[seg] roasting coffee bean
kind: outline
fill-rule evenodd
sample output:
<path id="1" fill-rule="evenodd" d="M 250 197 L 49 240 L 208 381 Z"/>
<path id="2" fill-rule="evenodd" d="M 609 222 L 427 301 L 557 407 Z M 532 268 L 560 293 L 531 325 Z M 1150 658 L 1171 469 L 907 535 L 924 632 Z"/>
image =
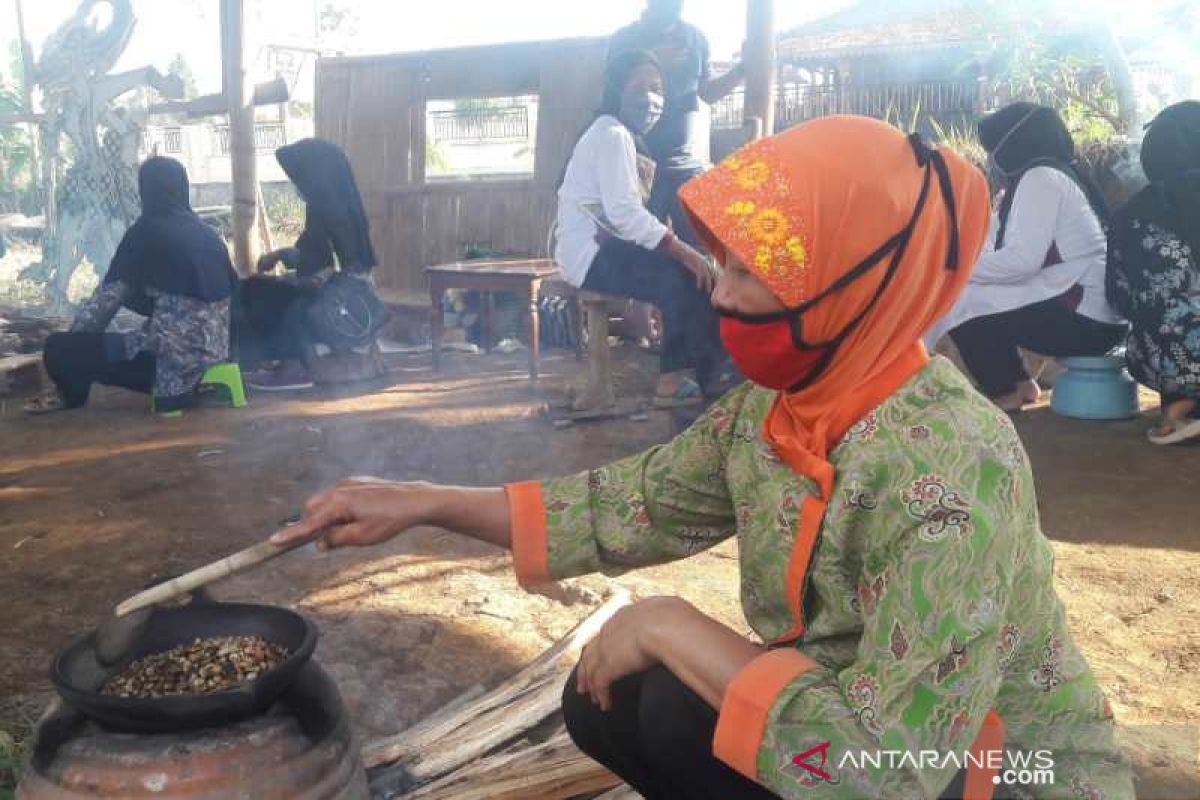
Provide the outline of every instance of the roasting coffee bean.
<path id="1" fill-rule="evenodd" d="M 102 694 L 128 698 L 152 698 L 180 695 L 208 694 L 227 690 L 253 679 L 275 668 L 288 657 L 288 648 L 254 636 L 232 636 L 197 640 L 164 652 L 149 655 L 133 662 L 107 681 L 101 689 Z"/>

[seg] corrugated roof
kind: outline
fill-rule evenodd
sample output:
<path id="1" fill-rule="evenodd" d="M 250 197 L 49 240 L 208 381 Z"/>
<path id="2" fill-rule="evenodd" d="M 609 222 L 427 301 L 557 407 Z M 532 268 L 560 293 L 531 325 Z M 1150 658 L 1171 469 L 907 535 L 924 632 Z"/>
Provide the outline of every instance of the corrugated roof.
<path id="1" fill-rule="evenodd" d="M 989 0 L 861 0 L 855 5 L 780 35 L 778 51 L 781 58 L 842 56 L 878 52 L 902 52 L 936 49 L 956 49 L 970 45 L 981 45 L 1010 31 L 1013 35 L 1028 28 L 1017 15 L 1017 9 L 1024 6 L 1023 0 L 1010 0 L 1002 15 Z M 1044 11 L 1037 15 L 1038 24 L 1047 30 L 1078 31 L 1080 24 L 1077 20 L 1048 20 Z"/>

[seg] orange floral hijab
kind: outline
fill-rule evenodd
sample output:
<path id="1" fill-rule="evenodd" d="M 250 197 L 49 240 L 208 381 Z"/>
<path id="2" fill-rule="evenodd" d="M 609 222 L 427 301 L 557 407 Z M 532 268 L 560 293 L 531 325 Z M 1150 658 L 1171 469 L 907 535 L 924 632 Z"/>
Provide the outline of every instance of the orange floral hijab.
<path id="1" fill-rule="evenodd" d="M 844 338 L 828 365 L 813 382 L 794 392 L 781 392 L 766 421 L 764 436 L 794 470 L 815 480 L 821 492 L 802 513 L 801 539 L 814 543 L 836 475 L 827 455 L 849 428 L 914 376 L 929 360 L 920 340 L 923 333 L 950 309 L 965 286 L 985 239 L 991 202 L 983 173 L 949 150 L 932 150 L 885 123 L 868 118 L 843 116 L 818 119 L 746 146 L 716 168 L 686 184 L 679 194 L 699 233 L 719 261 L 733 254 L 764 282 L 784 305 L 794 309 L 822 293 L 908 227 L 920 202 L 921 211 L 889 283 L 876 300 L 893 257 L 887 255 L 857 279 L 802 312 L 805 341 L 822 342 L 833 338 L 860 314 L 862 319 Z M 807 570 L 804 558 L 794 569 Z"/>

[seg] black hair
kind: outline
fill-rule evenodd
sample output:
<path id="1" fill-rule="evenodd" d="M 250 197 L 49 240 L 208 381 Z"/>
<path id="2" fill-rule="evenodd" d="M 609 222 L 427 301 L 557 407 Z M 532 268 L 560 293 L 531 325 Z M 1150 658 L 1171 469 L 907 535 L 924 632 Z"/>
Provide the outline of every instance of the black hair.
<path id="1" fill-rule="evenodd" d="M 562 187 L 571 158 L 578 143 L 598 118 L 607 115 L 619 118 L 622 94 L 627 83 L 638 68 L 648 64 L 661 71 L 658 59 L 651 51 L 632 49 L 620 51 L 610 57 L 604 71 L 605 86 L 601 102 L 594 115 L 583 127 L 575 138 L 569 150 L 556 185 L 556 191 Z M 639 153 L 645 153 L 645 146 L 640 136 L 634 133 L 635 144 Z"/>
<path id="2" fill-rule="evenodd" d="M 1140 217 L 1173 232 L 1190 245 L 1194 256 L 1200 252 L 1200 101 L 1185 101 L 1165 108 L 1147 127 L 1141 150 L 1142 165 L 1150 184 L 1132 199 L 1126 216 Z"/>
<path id="3" fill-rule="evenodd" d="M 1141 149 L 1141 160 L 1145 174 L 1151 182 L 1163 182 L 1189 171 L 1200 170 L 1200 101 L 1184 101 L 1168 107 L 1159 113 L 1147 127 Z"/>
<path id="4" fill-rule="evenodd" d="M 1109 209 L 1099 189 L 1082 168 L 1077 158 L 1074 140 L 1058 113 L 1050 107 L 1027 102 L 1017 102 L 1007 106 L 981 120 L 978 124 L 979 139 L 998 165 L 1006 174 L 1007 184 L 999 212 L 999 226 L 995 247 L 999 250 L 1003 246 L 1009 218 L 1019 182 L 1029 170 L 1043 166 L 1055 169 L 1065 174 L 1078 185 L 1103 226 L 1108 227 Z"/>

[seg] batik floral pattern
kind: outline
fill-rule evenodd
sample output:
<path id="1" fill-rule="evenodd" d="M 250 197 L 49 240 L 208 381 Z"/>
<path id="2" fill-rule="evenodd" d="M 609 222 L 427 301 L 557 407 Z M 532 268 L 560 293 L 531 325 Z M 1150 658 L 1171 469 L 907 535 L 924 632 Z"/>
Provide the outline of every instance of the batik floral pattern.
<path id="1" fill-rule="evenodd" d="M 848 696 L 859 722 L 870 735 L 877 738 L 882 735 L 882 728 L 879 721 L 879 712 L 878 708 L 879 688 L 877 681 L 865 674 L 855 679 L 850 685 L 848 692 Z"/>
<path id="2" fill-rule="evenodd" d="M 1016 655 L 1018 646 L 1021 640 L 1021 630 L 1016 624 L 1006 623 L 1001 628 L 999 640 L 997 644 L 998 657 L 1001 664 L 1006 666 Z"/>
<path id="3" fill-rule="evenodd" d="M 155 355 L 154 393 L 158 410 L 171 410 L 186 405 L 208 368 L 228 360 L 230 347 L 231 300 L 208 301 L 147 289 L 146 299 L 152 311 L 140 330 L 119 334 L 124 358 L 131 360 L 141 351 Z M 124 282 L 114 281 L 100 284 L 89 299 L 82 304 L 73 322 L 71 331 L 98 333 L 105 331 L 119 310 L 131 301 L 132 289 Z"/>
<path id="4" fill-rule="evenodd" d="M 794 196 L 790 179 L 771 163 L 777 159 L 771 152 L 777 145 L 772 140 L 762 140 L 727 158 L 703 177 L 704 188 L 689 199 L 689 206 L 715 230 L 720 229 L 720 240 L 747 265 L 754 270 L 786 305 L 798 304 L 810 289 L 808 280 L 811 264 L 811 244 L 805 221 L 794 207 Z"/>
<path id="5" fill-rule="evenodd" d="M 1063 683 L 1062 666 L 1062 641 L 1057 637 L 1052 637 L 1042 649 L 1042 656 L 1037 668 L 1030 673 L 1030 681 L 1043 692 L 1050 692 L 1058 688 Z"/>
<path id="6" fill-rule="evenodd" d="M 921 537 L 935 542 L 948 535 L 963 535 L 970 531 L 970 506 L 957 491 L 950 489 L 945 479 L 935 475 L 926 475 L 915 481 L 904 496 L 909 514 L 922 522 L 919 530 Z"/>
<path id="7" fill-rule="evenodd" d="M 797 678 L 774 698 L 759 752 L 759 780 L 783 798 L 937 797 L 953 777 L 953 770 L 840 770 L 834 782 L 803 786 L 787 765 L 814 742 L 831 741 L 831 759 L 855 749 L 964 750 L 973 742 L 989 709 L 995 709 L 1005 723 L 1007 747 L 1054 752 L 1056 785 L 1039 788 L 1038 798 L 1077 798 L 1074 785 L 1094 787 L 1102 800 L 1133 797 L 1130 764 L 1116 747 L 1102 692 L 1072 639 L 1053 585 L 1052 550 L 1038 527 L 1035 494 L 1027 459 L 1011 462 L 1021 447 L 1010 422 L 996 413 L 948 362 L 935 358 L 929 367 L 875 410 L 870 437 L 848 436 L 829 455 L 838 475 L 804 587 L 804 631 L 795 645 L 821 665 Z M 747 385 L 731 393 L 671 443 L 581 475 L 544 481 L 550 572 L 560 578 L 596 571 L 613 572 L 683 558 L 730 537 L 737 537 L 744 616 L 762 642 L 777 640 L 794 627 L 787 576 L 795 538 L 812 484 L 772 456 L 760 433 L 775 393 Z"/>
<path id="8" fill-rule="evenodd" d="M 842 443 L 861 442 L 870 441 L 878 432 L 879 428 L 877 420 L 874 413 L 870 413 L 850 427 L 845 436 Z"/>
<path id="9" fill-rule="evenodd" d="M 1200 400 L 1200 256 L 1191 246 L 1169 231 L 1148 222 L 1118 217 L 1110 243 L 1107 292 L 1109 300 L 1133 323 L 1126 354 L 1130 371 L 1138 381 L 1173 398 Z"/>

